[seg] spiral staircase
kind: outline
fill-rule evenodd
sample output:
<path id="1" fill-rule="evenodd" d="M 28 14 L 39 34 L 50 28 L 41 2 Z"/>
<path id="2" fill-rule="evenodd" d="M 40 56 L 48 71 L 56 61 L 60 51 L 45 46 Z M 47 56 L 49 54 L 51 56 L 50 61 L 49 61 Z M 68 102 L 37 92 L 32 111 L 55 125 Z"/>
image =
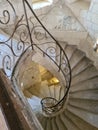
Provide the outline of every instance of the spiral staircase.
<path id="1" fill-rule="evenodd" d="M 87 57 L 85 53 L 78 49 L 77 45 L 71 45 L 67 42 L 63 41 L 57 41 L 48 31 L 39 20 L 36 15 L 31 8 L 27 0 L 23 0 L 23 3 L 25 15 L 25 23 L 24 20 L 24 15 L 20 18 L 16 25 L 15 29 L 10 38 L 4 42 L 0 42 L 1 44 L 5 44 L 12 51 L 13 55 L 17 57 L 14 64 L 12 73 L 11 78 L 13 85 L 19 96 L 23 100 L 28 101 L 27 107 L 31 105 L 32 109 L 43 128 L 45 130 L 84 130 L 82 129 L 89 130 L 98 130 L 98 98 L 97 94 L 98 84 L 98 71 L 93 64 L 93 62 Z M 46 84 L 42 84 L 46 81 L 41 81 L 39 85 L 35 83 L 35 89 L 32 85 L 32 79 L 37 78 L 36 74 L 34 78 L 32 67 L 32 61 L 36 62 L 43 66 L 51 72 L 54 76 L 58 78 L 59 82 L 58 84 L 54 84 L 50 85 Z M 22 45 L 26 44 L 19 56 L 15 54 L 12 42 L 12 38 L 18 41 L 18 46 L 20 42 Z M 31 12 L 38 22 L 38 24 L 32 23 L 31 19 L 28 20 L 28 15 L 26 8 L 27 6 Z M 28 32 L 26 33 L 20 33 L 20 39 L 17 30 L 20 31 L 21 29 L 20 27 L 25 25 L 26 30 L 23 30 Z M 24 97 L 21 92 L 26 90 L 28 94 L 30 99 Z M 33 101 L 36 101 L 37 104 L 33 110 Z M 26 89 L 26 84 L 22 83 L 24 78 L 25 83 L 30 83 Z M 6 57 L 12 60 L 8 55 L 4 57 L 3 63 Z M 6 69 L 10 69 L 7 61 L 7 65 Z M 11 44 L 6 42 L 8 42 L 11 40 Z M 18 52 L 22 47 L 18 48 Z M 35 95 L 38 98 L 34 98 Z M 34 69 L 36 70 L 36 65 Z M 0 22 L 5 24 L 2 21 Z M 9 18 L 8 20 L 7 22 L 9 22 Z M 23 24 L 22 22 L 23 19 Z M 15 34 L 16 31 L 16 36 Z M 24 35 L 24 40 L 23 38 Z"/>
<path id="2" fill-rule="evenodd" d="M 54 115 L 46 115 L 42 113 L 40 102 L 41 98 L 46 97 L 51 97 L 56 99 L 57 100 L 61 99 L 64 94 L 64 88 L 63 88 L 58 84 L 59 85 L 55 85 L 47 86 L 49 85 L 43 86 L 42 85 L 39 92 L 35 91 L 35 97 L 37 92 L 37 97 L 40 99 L 36 99 L 36 102 L 39 102 L 36 109 L 34 109 L 35 113 L 36 113 L 37 117 L 45 130 L 72 130 L 70 129 L 79 130 L 84 130 L 82 129 L 91 130 L 97 130 L 98 128 L 98 117 L 97 104 L 98 100 L 97 96 L 98 80 L 98 72 L 94 66 L 93 65 L 92 61 L 87 58 L 85 54 L 78 49 L 77 48 L 76 46 L 72 45 L 64 44 L 63 42 L 64 47 L 64 51 L 67 52 L 68 59 L 69 59 L 72 71 L 72 81 L 70 90 L 65 104 L 63 109 L 59 112 Z M 32 90 L 31 92 L 29 88 L 28 93 L 31 93 L 32 97 L 31 98 L 31 104 L 32 104 L 34 93 L 34 91 L 32 95 Z M 33 106 L 31 105 L 32 107 L 33 109 Z"/>

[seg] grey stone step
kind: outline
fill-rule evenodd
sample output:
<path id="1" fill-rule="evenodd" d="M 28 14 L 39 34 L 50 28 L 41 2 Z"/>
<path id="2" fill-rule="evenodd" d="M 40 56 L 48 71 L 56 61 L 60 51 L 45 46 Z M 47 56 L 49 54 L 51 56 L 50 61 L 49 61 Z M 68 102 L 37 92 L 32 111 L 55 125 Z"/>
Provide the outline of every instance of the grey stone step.
<path id="1" fill-rule="evenodd" d="M 73 92 L 84 90 L 88 90 L 92 89 L 90 90 L 94 89 L 98 89 L 98 76 L 94 76 L 96 77 L 91 78 L 88 80 L 82 81 L 84 82 L 79 82 L 78 84 L 72 85 L 70 89 L 70 93 Z"/>
<path id="2" fill-rule="evenodd" d="M 63 112 L 60 116 L 61 119 L 64 123 L 67 129 L 68 130 L 80 130 L 72 121 L 66 113 L 67 112 Z M 66 111 L 66 110 L 65 109 L 65 111 Z"/>
<path id="3" fill-rule="evenodd" d="M 60 44 L 63 49 L 65 50 L 66 46 L 67 48 L 68 43 L 64 41 L 59 41 Z"/>
<path id="4" fill-rule="evenodd" d="M 56 117 L 53 117 L 51 122 L 52 124 L 52 129 L 50 130 L 58 130 L 58 128 L 56 122 Z"/>
<path id="5" fill-rule="evenodd" d="M 60 98 L 60 92 L 61 86 L 58 86 L 58 88 L 55 88 L 55 96 L 58 101 Z"/>
<path id="6" fill-rule="evenodd" d="M 59 100 L 63 98 L 64 94 L 64 89 L 65 88 L 61 87 L 59 93 Z"/>
<path id="7" fill-rule="evenodd" d="M 57 117 L 56 115 L 56 122 L 58 129 L 59 130 L 67 130 L 64 124 L 58 115 Z"/>
<path id="8" fill-rule="evenodd" d="M 98 100 L 98 90 L 94 89 L 96 90 L 87 90 L 74 92 L 70 93 L 69 96 L 70 98 L 74 98 L 77 99 L 75 98 L 80 99 L 87 99 L 94 100 Z"/>
<path id="9" fill-rule="evenodd" d="M 87 68 L 88 67 L 93 63 L 89 60 L 89 59 L 84 56 L 83 57 L 82 56 L 78 62 L 76 62 L 76 64 L 72 69 L 72 76 L 76 75 Z"/>
<path id="10" fill-rule="evenodd" d="M 68 129 L 66 126 L 66 122 L 65 124 L 66 120 L 65 122 L 62 118 L 63 111 L 59 116 L 60 119 L 63 125 L 65 130 L 69 130 Z"/>
<path id="11" fill-rule="evenodd" d="M 92 100 L 88 99 L 90 100 L 82 99 L 69 99 L 69 103 L 68 104 L 72 106 L 75 106 L 76 107 L 84 110 L 92 113 L 98 114 L 98 100 L 94 101 L 95 100 Z"/>
<path id="12" fill-rule="evenodd" d="M 98 129 L 98 115 L 93 113 L 91 113 L 82 109 L 75 107 L 74 107 L 70 105 L 68 105 L 67 108 L 70 112 L 74 114 L 78 117 L 85 121 L 86 122 L 87 122 L 94 127 Z M 85 125 L 86 125 L 86 124 L 85 123 Z"/>
<path id="13" fill-rule="evenodd" d="M 55 87 L 56 86 L 52 85 L 48 87 L 50 95 L 46 95 L 54 98 L 55 98 Z"/>
<path id="14" fill-rule="evenodd" d="M 78 63 L 85 55 L 86 54 L 80 51 L 81 50 L 76 49 L 70 59 L 70 62 L 71 68 L 74 68 L 77 63 L 78 65 Z"/>
<path id="15" fill-rule="evenodd" d="M 56 90 L 58 89 L 55 85 L 54 88 L 54 98 L 57 99 L 56 96 Z"/>
<path id="16" fill-rule="evenodd" d="M 47 118 L 44 117 L 40 120 L 39 120 L 44 130 L 46 130 L 47 124 Z M 42 114 L 42 116 L 43 116 L 43 115 Z"/>
<path id="17" fill-rule="evenodd" d="M 45 130 L 52 130 L 52 122 L 51 124 L 52 118 L 48 118 L 47 120 L 47 124 Z"/>
<path id="18" fill-rule="evenodd" d="M 72 56 L 75 52 L 76 50 L 76 46 L 74 45 L 67 45 L 65 48 L 65 52 L 69 60 L 70 60 Z"/>
<path id="19" fill-rule="evenodd" d="M 77 115 L 76 115 L 68 109 L 64 112 L 66 113 L 66 117 L 67 115 L 71 121 L 80 129 L 78 130 L 98 130 L 98 128 L 97 128 L 93 126 L 87 122 L 85 121 Z M 81 114 L 81 113 L 80 112 L 80 114 Z"/>
<path id="20" fill-rule="evenodd" d="M 98 70 L 97 72 L 96 68 L 92 65 L 82 71 L 76 75 L 75 74 L 73 78 L 72 76 L 72 81 L 71 85 L 74 85 L 78 83 L 89 79 L 93 77 L 98 75 Z"/>

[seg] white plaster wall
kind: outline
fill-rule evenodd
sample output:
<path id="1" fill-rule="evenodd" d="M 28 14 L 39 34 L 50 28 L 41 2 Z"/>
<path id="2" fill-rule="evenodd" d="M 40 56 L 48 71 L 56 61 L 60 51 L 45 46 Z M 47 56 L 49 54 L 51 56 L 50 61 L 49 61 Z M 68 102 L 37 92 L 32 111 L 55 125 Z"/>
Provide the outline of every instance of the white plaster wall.
<path id="1" fill-rule="evenodd" d="M 92 0 L 92 2 L 87 14 L 87 16 L 85 20 L 87 27 L 88 30 L 92 37 L 96 39 L 98 38 L 98 0 Z"/>

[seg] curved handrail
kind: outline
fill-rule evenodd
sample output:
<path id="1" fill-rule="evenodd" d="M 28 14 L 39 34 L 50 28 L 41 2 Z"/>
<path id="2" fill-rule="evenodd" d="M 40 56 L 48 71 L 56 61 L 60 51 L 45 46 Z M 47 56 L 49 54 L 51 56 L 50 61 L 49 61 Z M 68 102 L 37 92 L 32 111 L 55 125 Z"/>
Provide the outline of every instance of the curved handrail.
<path id="1" fill-rule="evenodd" d="M 47 114 L 49 115 L 60 110 L 63 106 L 65 102 L 67 96 L 71 85 L 71 69 L 69 61 L 67 56 L 63 48 L 62 47 L 59 43 L 45 27 L 39 19 L 31 7 L 27 0 L 22 0 L 23 4 L 24 12 L 24 14 L 22 14 L 20 19 L 17 22 L 15 26 L 14 30 L 7 40 L 0 42 L 0 45 L 4 44 L 5 45 L 9 48 L 13 56 L 20 59 L 20 58 L 25 51 L 31 47 L 33 52 L 33 50 L 35 50 L 40 52 L 44 55 L 42 56 L 46 56 L 58 67 L 58 71 L 62 73 L 64 78 L 65 83 L 66 81 L 64 88 L 65 86 L 65 93 L 63 97 L 58 101 L 57 102 L 55 98 L 48 97 L 44 98 L 41 102 L 43 111 Z M 11 56 L 7 54 L 4 58 L 2 62 L 2 64 L 6 64 L 6 70 L 12 70 L 12 63 L 13 65 L 13 71 L 15 70 L 16 66 L 13 58 L 13 62 Z M 6 25 L 10 22 L 10 12 L 6 10 L 4 10 L 3 14 L 5 18 L 5 11 L 7 14 L 7 18 L 8 16 L 7 22 L 2 22 L 4 21 L 0 20 L 0 23 Z M 35 26 L 31 19 L 29 19 L 28 14 L 28 10 L 35 17 L 38 23 L 38 25 L 36 24 Z M 48 99 L 49 102 L 49 100 L 52 100 L 52 102 L 56 101 L 54 105 L 53 103 L 51 106 L 45 106 L 44 102 Z M 17 48 L 13 47 L 15 46 L 12 44 L 16 42 L 14 37 L 17 32 L 19 33 L 17 39 Z M 9 0 L 6 1 L 9 3 L 13 11 L 14 10 L 16 17 L 16 11 L 15 13 L 14 7 Z M 5 61 L 5 57 L 7 56 L 9 61 Z M 17 52 L 18 51 L 21 53 L 17 54 Z M 40 43 L 35 43 L 37 41 Z M 29 8 L 29 10 L 26 9 Z M 36 39 L 36 41 L 33 40 Z M 47 44 L 47 48 L 46 46 Z M 9 65 L 11 66 L 8 66 Z"/>
<path id="2" fill-rule="evenodd" d="M 27 0 L 23 0 L 23 4 L 25 1 L 26 3 L 35 17 L 42 27 L 48 34 L 56 43 L 59 47 L 60 49 L 60 56 L 62 51 L 65 57 L 66 57 L 67 65 L 69 69 L 69 76 L 68 74 L 69 78 L 69 82 L 67 87 L 66 85 L 67 90 L 63 98 L 54 105 L 47 107 L 49 106 L 45 107 L 44 105 L 46 104 L 42 103 L 46 100 L 48 99 L 46 98 L 50 99 L 52 98 L 48 97 L 47 97 L 41 100 L 42 108 L 44 111 L 45 112 L 47 113 L 45 114 L 52 114 L 48 112 L 50 111 L 46 109 L 50 109 L 49 108 L 51 109 L 49 110 L 54 109 L 55 112 L 57 106 L 62 106 L 57 110 L 59 110 L 63 107 L 66 97 L 68 94 L 71 84 L 71 69 L 69 61 L 67 56 L 65 52 L 59 43 L 51 34 L 45 27 L 39 19 L 29 4 Z M 26 11 L 25 4 L 24 5 L 24 9 L 26 13 Z M 61 67 L 61 63 L 60 63 L 59 70 L 59 72 L 61 68 L 60 67 Z M 54 101 L 57 99 L 53 98 L 52 99 Z M 51 58 L 48 54 L 48 57 L 50 57 L 50 60 Z M 61 61 L 61 55 L 60 57 L 60 61 Z M 64 74 L 65 80 L 66 78 Z M 56 64 L 54 61 L 53 62 Z M 63 71 L 62 72 L 64 75 Z M 27 15 L 26 16 L 27 18 Z"/>

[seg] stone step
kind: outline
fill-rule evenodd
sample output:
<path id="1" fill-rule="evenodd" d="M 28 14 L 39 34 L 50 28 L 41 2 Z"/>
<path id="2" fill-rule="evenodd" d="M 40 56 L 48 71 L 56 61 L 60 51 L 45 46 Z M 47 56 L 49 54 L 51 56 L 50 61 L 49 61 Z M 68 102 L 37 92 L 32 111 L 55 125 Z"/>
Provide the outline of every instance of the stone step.
<path id="1" fill-rule="evenodd" d="M 61 87 L 59 93 L 59 100 L 63 98 L 64 94 L 64 89 L 65 88 Z"/>
<path id="2" fill-rule="evenodd" d="M 61 95 L 60 96 L 61 86 L 57 86 L 56 88 L 55 86 L 55 97 L 58 101 L 60 99 Z"/>
<path id="3" fill-rule="evenodd" d="M 84 82 L 79 82 L 79 83 L 71 86 L 70 93 L 73 92 L 79 91 L 86 90 L 98 89 L 98 76 L 94 76 L 96 77 L 91 78 L 88 80 L 82 81 Z"/>
<path id="4" fill-rule="evenodd" d="M 55 98 L 55 86 L 53 85 L 49 86 L 48 85 L 49 93 L 50 93 L 49 96 L 53 98 Z M 48 95 L 47 94 L 47 96 L 48 96 Z"/>
<path id="5" fill-rule="evenodd" d="M 57 117 L 56 115 L 56 122 L 58 129 L 59 130 L 67 130 L 64 124 L 58 115 Z"/>
<path id="6" fill-rule="evenodd" d="M 63 112 L 60 116 L 61 119 L 64 123 L 67 129 L 68 130 L 80 130 L 72 121 L 66 113 L 67 112 Z M 66 110 L 65 109 L 65 111 L 66 111 Z"/>
<path id="7" fill-rule="evenodd" d="M 45 117 L 40 121 L 42 126 L 44 130 L 46 130 L 47 126 L 48 119 L 46 119 Z"/>
<path id="8" fill-rule="evenodd" d="M 77 46 L 73 45 L 68 46 L 70 45 L 66 45 L 65 49 L 64 49 L 67 56 L 69 60 L 70 60 L 72 56 L 75 52 L 76 51 L 76 47 Z"/>
<path id="9" fill-rule="evenodd" d="M 46 129 L 44 130 L 52 130 L 52 122 L 51 124 L 52 118 L 48 118 L 47 121 Z"/>
<path id="10" fill-rule="evenodd" d="M 84 70 L 92 64 L 92 62 L 85 56 L 81 57 L 80 59 L 72 69 L 72 74 L 73 76 L 78 74 L 79 73 Z"/>
<path id="11" fill-rule="evenodd" d="M 66 113 L 66 117 L 67 115 L 68 117 L 79 129 L 80 130 L 96 130 L 98 129 L 87 122 L 85 121 L 77 115 L 76 115 L 68 109 L 67 109 L 65 113 Z M 81 114 L 81 113 L 80 112 L 80 114 Z"/>
<path id="12" fill-rule="evenodd" d="M 98 114 L 98 100 L 93 100 L 87 99 L 89 100 L 83 99 L 71 99 L 73 98 L 69 99 L 69 103 L 68 104 L 74 107 L 75 106 L 76 107 L 84 110 L 92 113 Z"/>
<path id="13" fill-rule="evenodd" d="M 87 122 L 92 126 L 96 128 L 96 130 L 98 129 L 98 115 L 97 115 L 93 113 L 91 113 L 82 109 L 75 107 L 74 107 L 70 105 L 68 105 L 67 108 L 70 112 L 74 114 L 78 117 L 85 121 L 86 122 Z M 86 124 L 85 125 L 86 127 Z"/>
<path id="14" fill-rule="evenodd" d="M 68 129 L 65 122 L 67 122 L 63 120 L 62 117 L 63 111 L 59 116 L 60 119 L 62 124 L 63 124 L 65 130 L 69 130 Z"/>
<path id="15" fill-rule="evenodd" d="M 69 44 L 65 41 L 59 41 L 60 44 L 63 49 L 64 51 L 68 45 Z"/>
<path id="16" fill-rule="evenodd" d="M 50 130 L 58 130 L 58 128 L 56 122 L 56 117 L 53 117 L 52 120 L 51 124 L 52 122 L 52 129 Z"/>
<path id="17" fill-rule="evenodd" d="M 78 83 L 89 79 L 93 77 L 98 75 L 98 70 L 97 72 L 96 68 L 92 65 L 82 71 L 76 75 L 75 74 L 73 78 L 72 76 L 72 85 L 74 85 Z"/>
<path id="18" fill-rule="evenodd" d="M 87 90 L 81 91 L 73 92 L 69 94 L 70 98 L 84 99 L 98 100 L 98 89 L 96 90 L 97 89 L 93 90 Z"/>
<path id="19" fill-rule="evenodd" d="M 86 54 L 80 51 L 81 50 L 76 49 L 71 58 L 70 61 L 71 68 L 75 68 L 74 67 L 85 55 Z"/>

